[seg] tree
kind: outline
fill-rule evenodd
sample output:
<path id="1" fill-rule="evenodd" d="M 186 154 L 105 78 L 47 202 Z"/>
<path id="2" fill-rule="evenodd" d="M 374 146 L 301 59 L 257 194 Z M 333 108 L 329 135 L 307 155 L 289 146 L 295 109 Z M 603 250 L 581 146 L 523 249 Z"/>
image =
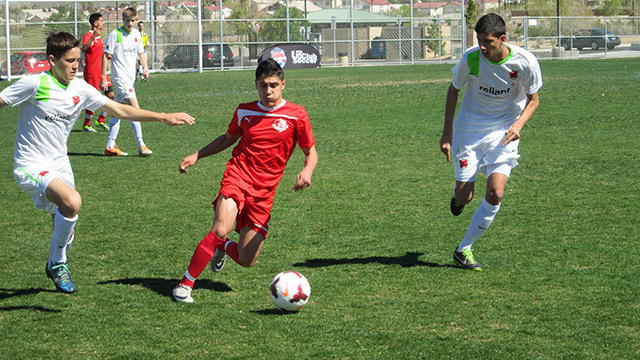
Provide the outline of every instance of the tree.
<path id="1" fill-rule="evenodd" d="M 472 30 L 474 29 L 479 17 L 480 13 L 480 12 L 475 1 L 473 0 L 468 0 L 467 3 L 467 7 L 465 10 L 466 26 L 467 30 Z"/>
<path id="2" fill-rule="evenodd" d="M 445 47 L 446 43 L 441 40 L 426 40 L 425 42 L 427 49 L 435 54 L 438 54 L 438 47 L 440 44 L 440 56 L 444 56 L 446 53 Z M 432 22 L 427 28 L 427 37 L 436 39 L 440 38 L 440 25 L 436 22 Z"/>
<path id="3" fill-rule="evenodd" d="M 281 42 L 287 40 L 287 26 L 285 21 L 270 21 L 263 24 L 260 34 L 265 41 L 272 42 Z M 309 21 L 303 20 L 294 20 L 289 22 L 289 41 L 306 41 L 305 36 L 298 30 L 311 25 Z M 278 2 L 279 7 L 275 11 L 272 17 L 274 19 L 286 19 L 286 7 Z M 289 19 L 299 19 L 304 18 L 304 14 L 298 9 L 294 7 L 289 7 Z"/>

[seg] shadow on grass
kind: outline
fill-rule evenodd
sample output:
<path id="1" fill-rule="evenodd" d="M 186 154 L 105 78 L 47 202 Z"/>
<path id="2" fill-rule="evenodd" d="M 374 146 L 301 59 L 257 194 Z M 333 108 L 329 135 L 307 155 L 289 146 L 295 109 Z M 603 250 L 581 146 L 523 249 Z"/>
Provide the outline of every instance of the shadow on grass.
<path id="1" fill-rule="evenodd" d="M 101 157 L 105 157 L 107 156 L 102 153 L 82 153 L 72 152 L 68 152 L 67 156 L 86 156 Z"/>
<path id="2" fill-rule="evenodd" d="M 281 315 L 279 316 L 293 315 L 298 314 L 298 311 L 286 311 L 279 309 L 274 308 L 274 309 L 253 310 L 250 312 L 262 315 Z"/>
<path id="3" fill-rule="evenodd" d="M 376 263 L 384 265 L 399 265 L 403 267 L 425 266 L 426 267 L 447 267 L 456 268 L 456 265 L 446 264 L 441 264 L 422 261 L 417 258 L 424 253 L 414 252 L 407 252 L 404 256 L 394 257 L 377 256 L 357 258 L 331 259 L 309 259 L 304 262 L 292 264 L 295 267 L 308 267 L 313 268 L 339 265 L 354 264 L 367 264 Z"/>
<path id="4" fill-rule="evenodd" d="M 128 278 L 124 279 L 120 279 L 98 282 L 99 285 L 111 284 L 132 285 L 140 285 L 157 293 L 163 296 L 173 297 L 173 289 L 179 282 L 175 279 L 144 278 Z M 195 284 L 196 289 L 202 288 L 219 292 L 229 292 L 233 290 L 227 285 L 220 282 L 216 282 L 206 279 L 200 279 Z"/>
<path id="5" fill-rule="evenodd" d="M 0 300 L 18 296 L 33 295 L 38 294 L 42 292 L 48 292 L 57 293 L 57 291 L 55 290 L 39 288 L 23 289 L 10 289 L 0 288 Z"/>
<path id="6" fill-rule="evenodd" d="M 54 309 L 49 309 L 39 306 L 9 306 L 7 307 L 0 307 L 0 312 L 14 311 L 19 310 L 28 310 L 38 312 L 56 313 L 60 313 L 63 311 Z"/>

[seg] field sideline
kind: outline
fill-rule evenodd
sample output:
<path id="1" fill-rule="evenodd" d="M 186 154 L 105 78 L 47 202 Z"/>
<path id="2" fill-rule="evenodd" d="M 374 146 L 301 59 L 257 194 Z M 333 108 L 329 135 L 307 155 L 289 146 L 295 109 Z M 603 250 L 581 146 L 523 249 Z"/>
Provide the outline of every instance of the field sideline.
<path id="1" fill-rule="evenodd" d="M 231 264 L 216 275 L 206 268 L 193 291 L 196 304 L 175 304 L 170 292 L 184 272 L 195 246 L 212 224 L 212 204 L 230 151 L 202 160 L 185 175 L 177 173 L 179 160 L 224 132 L 238 103 L 257 100 L 252 71 L 219 71 L 200 74 L 153 74 L 149 82 L 135 84 L 142 108 L 165 112 L 186 111 L 197 119 L 193 127 L 168 127 L 162 124 L 142 124 L 146 143 L 155 152 L 151 158 L 102 156 L 107 132 L 82 133 L 80 119 L 70 137 L 69 148 L 77 188 L 84 199 L 68 264 L 79 293 L 60 295 L 44 273 L 52 225 L 49 215 L 37 209 L 16 184 L 11 171 L 18 108 L 0 108 L 0 191 L 3 206 L 0 215 L 0 342 L 3 358 L 100 359 L 104 358 L 301 359 L 475 359 L 627 359 L 640 357 L 640 267 L 638 242 L 640 127 L 637 99 L 640 92 L 640 63 L 635 59 L 541 61 L 544 83 L 539 108 L 522 132 L 521 161 L 507 187 L 502 208 L 490 230 L 474 246 L 476 258 L 486 267 L 481 274 L 456 268 L 450 258 L 484 192 L 485 177 L 478 177 L 477 196 L 458 219 L 448 210 L 453 181 L 452 167 L 438 150 L 451 65 L 336 68 L 286 71 L 285 99 L 304 105 L 310 115 L 320 160 L 311 187 L 295 194 L 290 191 L 304 159 L 299 149 L 293 154 L 276 196 L 269 237 L 255 266 L 247 269 Z M 282 270 L 298 270 L 311 281 L 311 301 L 297 314 L 276 312 L 267 292 L 271 279 Z M 126 152 L 136 153 L 131 127 L 123 123 L 117 144 Z"/>

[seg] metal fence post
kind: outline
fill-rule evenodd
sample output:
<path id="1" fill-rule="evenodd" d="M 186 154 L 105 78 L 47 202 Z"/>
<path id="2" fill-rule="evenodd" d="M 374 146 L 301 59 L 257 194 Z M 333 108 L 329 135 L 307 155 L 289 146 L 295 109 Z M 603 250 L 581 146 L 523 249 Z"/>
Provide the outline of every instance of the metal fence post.
<path id="1" fill-rule="evenodd" d="M 201 0 L 197 0 L 196 4 L 198 8 L 197 11 L 198 34 L 198 72 L 201 73 L 203 72 L 203 67 L 202 58 L 203 54 L 202 43 L 203 43 L 202 38 L 202 18 L 201 14 L 202 10 L 201 5 Z"/>
<path id="2" fill-rule="evenodd" d="M 355 52 L 354 43 L 355 39 L 354 38 L 354 15 L 353 10 L 354 4 L 354 0 L 350 0 L 350 29 L 351 35 L 350 33 L 351 53 L 351 61 L 350 63 L 352 67 L 354 64 L 355 57 L 354 50 Z"/>
<path id="3" fill-rule="evenodd" d="M 10 0 L 5 0 L 5 25 L 6 47 L 6 53 L 7 75 L 7 81 L 11 81 L 11 73 L 12 73 L 10 57 L 10 37 L 9 16 L 9 12 Z"/>

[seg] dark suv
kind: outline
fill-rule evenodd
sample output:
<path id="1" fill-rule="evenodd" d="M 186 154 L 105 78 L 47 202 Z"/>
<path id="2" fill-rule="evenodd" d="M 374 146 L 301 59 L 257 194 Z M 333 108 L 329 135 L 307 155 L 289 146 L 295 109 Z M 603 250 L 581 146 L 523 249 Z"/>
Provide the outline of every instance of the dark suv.
<path id="1" fill-rule="evenodd" d="M 621 42 L 619 36 L 610 31 L 607 31 L 606 41 L 605 38 L 605 30 L 598 28 L 590 28 L 576 31 L 572 37 L 561 38 L 561 46 L 568 50 L 574 48 L 581 50 L 584 48 L 589 48 L 593 50 L 597 50 L 606 46 L 611 51 L 615 46 L 619 46 Z"/>
<path id="2" fill-rule="evenodd" d="M 198 45 L 179 45 L 168 55 L 163 60 L 163 69 L 177 69 L 198 68 Z M 203 43 L 202 60 L 203 68 L 220 67 L 220 43 Z M 223 44 L 222 60 L 225 68 L 234 66 L 233 53 L 228 44 Z"/>

